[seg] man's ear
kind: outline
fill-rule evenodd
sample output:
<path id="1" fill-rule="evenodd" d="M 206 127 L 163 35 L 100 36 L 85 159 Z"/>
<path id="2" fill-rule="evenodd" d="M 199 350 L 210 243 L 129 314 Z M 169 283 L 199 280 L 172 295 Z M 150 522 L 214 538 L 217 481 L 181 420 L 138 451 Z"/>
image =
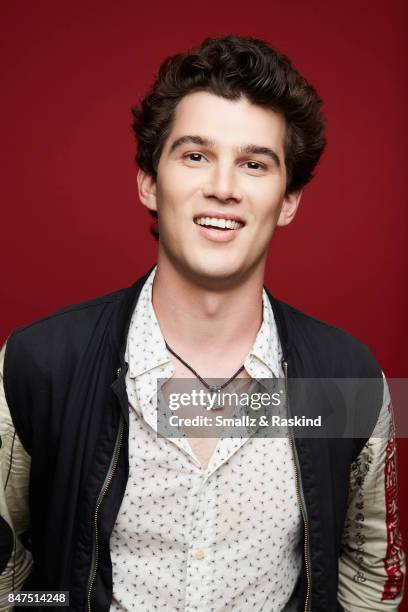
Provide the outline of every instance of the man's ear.
<path id="1" fill-rule="evenodd" d="M 302 190 L 298 190 L 300 191 L 295 191 L 288 194 L 284 198 L 280 214 L 278 220 L 277 225 L 282 227 L 288 225 L 294 218 L 298 209 L 298 208 L 302 194 Z"/>
<path id="2" fill-rule="evenodd" d="M 141 203 L 149 209 L 153 211 L 157 211 L 156 186 L 156 182 L 154 178 L 143 170 L 139 169 L 137 175 L 138 192 Z"/>

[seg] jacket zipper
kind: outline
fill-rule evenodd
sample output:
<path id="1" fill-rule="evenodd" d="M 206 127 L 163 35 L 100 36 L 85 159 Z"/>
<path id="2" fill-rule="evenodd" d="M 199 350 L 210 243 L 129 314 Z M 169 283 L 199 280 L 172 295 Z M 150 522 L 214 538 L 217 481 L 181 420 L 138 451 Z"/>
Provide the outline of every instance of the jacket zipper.
<path id="1" fill-rule="evenodd" d="M 305 535 L 304 540 L 304 556 L 307 580 L 307 590 L 304 608 L 304 612 L 309 612 L 310 606 L 310 600 L 312 580 L 310 570 L 310 551 L 309 544 L 310 540 L 309 533 L 309 524 L 305 504 L 303 490 L 300 473 L 299 461 L 297 452 L 294 441 L 294 437 L 292 428 L 289 428 L 289 438 L 294 460 L 297 497 L 304 525 L 304 531 Z M 282 360 L 285 377 L 285 388 L 286 404 L 288 409 L 289 404 L 288 387 L 288 365 L 286 361 Z"/>
<path id="2" fill-rule="evenodd" d="M 98 543 L 98 527 L 97 523 L 98 519 L 98 511 L 109 487 L 117 466 L 122 442 L 124 425 L 123 415 L 121 415 L 113 452 L 109 468 L 98 496 L 93 517 L 94 535 L 93 547 L 92 552 L 91 567 L 89 575 L 87 591 L 87 596 L 88 612 L 91 612 L 91 594 L 97 571 L 99 550 Z M 118 377 L 121 371 L 118 370 Z"/>

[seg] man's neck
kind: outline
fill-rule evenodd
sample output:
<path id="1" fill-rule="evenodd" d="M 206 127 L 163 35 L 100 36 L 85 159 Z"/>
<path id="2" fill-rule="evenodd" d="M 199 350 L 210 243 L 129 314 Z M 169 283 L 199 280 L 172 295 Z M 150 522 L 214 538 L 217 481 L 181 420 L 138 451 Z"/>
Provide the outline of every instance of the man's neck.
<path id="1" fill-rule="evenodd" d="M 226 374 L 216 369 L 223 363 L 227 370 L 236 365 L 240 365 L 253 344 L 262 322 L 262 304 L 263 270 L 230 288 L 211 289 L 195 282 L 178 271 L 167 261 L 159 261 L 154 281 L 152 294 L 153 306 L 163 335 L 168 344 L 188 362 L 206 376 L 222 376 Z"/>

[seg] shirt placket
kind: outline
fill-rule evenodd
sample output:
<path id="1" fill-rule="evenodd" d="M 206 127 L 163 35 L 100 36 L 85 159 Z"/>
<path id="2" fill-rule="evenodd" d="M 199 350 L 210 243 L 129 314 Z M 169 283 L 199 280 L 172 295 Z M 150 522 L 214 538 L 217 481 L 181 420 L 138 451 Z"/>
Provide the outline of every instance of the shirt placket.
<path id="1" fill-rule="evenodd" d="M 211 570 L 213 562 L 213 547 L 215 532 L 215 498 L 213 494 L 209 495 L 210 488 L 209 483 L 210 474 L 207 470 L 203 475 L 201 485 L 196 499 L 195 506 L 191 508 L 191 528 L 187 551 L 186 572 L 185 612 L 194 612 L 206 609 L 206 603 L 211 585 Z"/>

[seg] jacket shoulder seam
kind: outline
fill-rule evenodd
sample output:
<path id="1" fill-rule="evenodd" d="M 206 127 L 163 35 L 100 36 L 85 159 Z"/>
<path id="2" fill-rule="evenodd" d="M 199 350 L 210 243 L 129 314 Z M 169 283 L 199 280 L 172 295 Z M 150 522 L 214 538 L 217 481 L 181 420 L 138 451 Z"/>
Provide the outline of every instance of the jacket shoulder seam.
<path id="1" fill-rule="evenodd" d="M 289 315 L 295 317 L 299 319 L 305 319 L 309 321 L 314 324 L 327 329 L 328 331 L 332 330 L 360 344 L 370 350 L 366 343 L 348 331 L 332 323 L 325 321 L 319 319 L 294 307 L 279 300 L 276 300 L 287 310 Z"/>
<path id="2" fill-rule="evenodd" d="M 18 335 L 26 330 L 52 319 L 90 308 L 94 308 L 117 301 L 123 294 L 125 290 L 120 290 L 111 295 L 112 297 L 109 296 L 98 298 L 90 302 L 80 303 L 65 307 L 28 324 L 15 328 L 11 335 Z"/>

